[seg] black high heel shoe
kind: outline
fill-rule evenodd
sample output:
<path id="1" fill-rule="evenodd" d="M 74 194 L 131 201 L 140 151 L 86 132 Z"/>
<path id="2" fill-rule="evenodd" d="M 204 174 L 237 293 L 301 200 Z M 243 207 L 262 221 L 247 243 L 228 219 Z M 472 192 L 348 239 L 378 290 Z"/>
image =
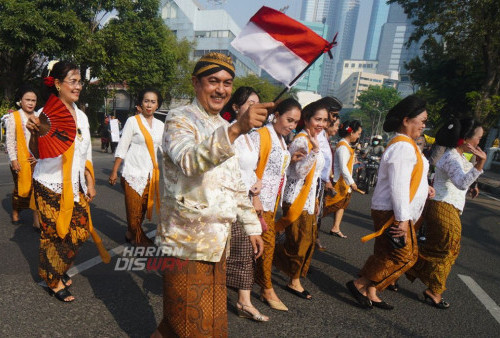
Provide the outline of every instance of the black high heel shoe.
<path id="1" fill-rule="evenodd" d="M 397 282 L 395 284 L 391 284 L 386 288 L 391 291 L 398 292 L 399 290 L 399 285 Z"/>
<path id="2" fill-rule="evenodd" d="M 372 309 L 373 307 L 371 300 L 367 297 L 362 294 L 356 287 L 354 284 L 354 281 L 349 281 L 346 285 L 348 289 L 352 295 L 356 300 L 359 303 L 360 307 L 367 309 Z"/>
<path id="3" fill-rule="evenodd" d="M 423 290 L 424 302 L 435 307 L 439 309 L 448 309 L 450 306 L 450 304 L 443 299 L 442 298 L 440 302 L 436 303 L 432 297 L 424 291 Z M 428 302 L 429 299 L 432 302 Z"/>

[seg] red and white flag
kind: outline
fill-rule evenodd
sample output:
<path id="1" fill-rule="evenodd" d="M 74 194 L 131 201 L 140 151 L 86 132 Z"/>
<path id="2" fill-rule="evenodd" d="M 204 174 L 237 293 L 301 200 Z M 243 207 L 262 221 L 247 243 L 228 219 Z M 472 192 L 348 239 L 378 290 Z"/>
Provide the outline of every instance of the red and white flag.
<path id="1" fill-rule="evenodd" d="M 264 6 L 254 15 L 236 38 L 231 43 L 234 48 L 244 55 L 249 57 L 260 67 L 266 71 L 274 78 L 287 86 L 310 64 L 315 61 L 320 53 L 329 51 L 334 44 L 329 42 L 301 23 L 276 10 Z"/>

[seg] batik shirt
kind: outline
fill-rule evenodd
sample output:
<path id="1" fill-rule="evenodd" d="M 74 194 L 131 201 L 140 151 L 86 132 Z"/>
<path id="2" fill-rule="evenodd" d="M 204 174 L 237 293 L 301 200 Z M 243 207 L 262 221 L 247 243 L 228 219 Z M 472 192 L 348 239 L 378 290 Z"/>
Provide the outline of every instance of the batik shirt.
<path id="1" fill-rule="evenodd" d="M 247 235 L 261 235 L 261 226 L 254 209 L 248 197 L 248 192 L 242 180 L 237 157 L 228 135 L 228 123 L 221 116 L 208 114 L 195 99 L 192 104 L 171 110 L 166 119 L 162 145 L 163 156 L 164 191 L 161 207 L 161 221 L 157 230 L 156 244 L 162 248 L 164 253 L 183 259 L 216 262 L 220 260 L 226 246 L 231 224 L 237 222 L 242 225 Z"/>

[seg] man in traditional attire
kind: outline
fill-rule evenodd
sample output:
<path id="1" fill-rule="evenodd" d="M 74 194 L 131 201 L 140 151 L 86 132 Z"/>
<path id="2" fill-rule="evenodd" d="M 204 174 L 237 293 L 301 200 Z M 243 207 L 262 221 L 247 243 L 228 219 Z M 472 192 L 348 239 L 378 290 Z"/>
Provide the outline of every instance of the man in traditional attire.
<path id="1" fill-rule="evenodd" d="M 192 79 L 196 97 L 191 104 L 170 111 L 165 122 L 165 129 L 163 140 L 165 193 L 163 197 L 160 222 L 155 243 L 167 254 L 171 254 L 179 259 L 178 269 L 164 273 L 164 312 L 163 319 L 153 337 L 170 336 L 191 337 L 212 336 L 227 337 L 226 280 L 225 260 L 228 253 L 226 249 L 231 224 L 237 221 L 249 236 L 256 258 L 262 254 L 261 225 L 248 198 L 248 192 L 241 178 L 233 143 L 238 136 L 262 125 L 267 116 L 267 108 L 274 107 L 273 103 L 252 105 L 247 111 L 239 114 L 237 122 L 230 126 L 219 114 L 231 95 L 235 68 L 230 57 L 217 53 L 209 53 L 201 58 L 195 66 Z"/>

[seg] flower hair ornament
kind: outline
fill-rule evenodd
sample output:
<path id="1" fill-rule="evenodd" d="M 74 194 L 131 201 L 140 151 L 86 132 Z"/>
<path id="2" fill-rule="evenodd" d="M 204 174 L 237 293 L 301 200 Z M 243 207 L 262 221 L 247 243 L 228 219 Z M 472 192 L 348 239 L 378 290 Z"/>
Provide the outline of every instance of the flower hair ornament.
<path id="1" fill-rule="evenodd" d="M 457 147 L 458 147 L 464 144 L 464 139 L 462 138 L 460 138 L 457 143 Z"/>
<path id="2" fill-rule="evenodd" d="M 55 64 L 59 62 L 59 60 L 53 60 L 51 61 L 50 61 L 47 67 L 48 71 L 47 77 L 44 78 L 44 84 L 49 87 L 53 87 L 55 82 L 55 81 L 54 77 L 50 76 L 50 74 Z"/>
<path id="3" fill-rule="evenodd" d="M 348 126 L 345 128 L 348 133 L 352 133 L 353 131 L 351 127 L 349 126 Z"/>

